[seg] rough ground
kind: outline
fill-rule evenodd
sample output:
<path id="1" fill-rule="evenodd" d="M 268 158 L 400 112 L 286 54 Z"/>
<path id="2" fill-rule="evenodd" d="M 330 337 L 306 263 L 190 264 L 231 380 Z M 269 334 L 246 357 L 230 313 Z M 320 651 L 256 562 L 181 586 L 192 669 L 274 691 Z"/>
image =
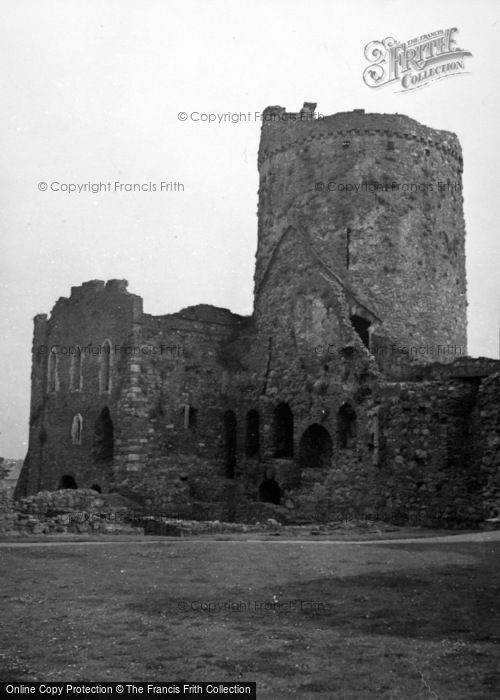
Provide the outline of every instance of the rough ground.
<path id="1" fill-rule="evenodd" d="M 85 542 L 66 536 L 59 544 L 51 537 L 33 547 L 25 537 L 4 543 L 0 549 L 2 596 L 0 676 L 2 680 L 193 680 L 257 680 L 258 698 L 398 699 L 487 700 L 500 697 L 499 533 L 481 535 L 399 542 L 330 542 L 313 535 L 296 542 L 269 533 L 259 540 L 200 538 L 143 538 L 134 542 L 118 536 L 112 542 L 87 537 Z"/>

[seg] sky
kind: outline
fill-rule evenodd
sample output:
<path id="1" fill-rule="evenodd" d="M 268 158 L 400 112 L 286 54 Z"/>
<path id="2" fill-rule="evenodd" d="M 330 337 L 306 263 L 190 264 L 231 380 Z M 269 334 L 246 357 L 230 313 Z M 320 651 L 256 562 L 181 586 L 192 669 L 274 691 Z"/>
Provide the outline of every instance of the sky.
<path id="1" fill-rule="evenodd" d="M 33 318 L 36 313 L 49 313 L 56 300 L 87 279 L 128 279 L 130 291 L 142 296 L 146 313 L 167 314 L 192 304 L 209 303 L 244 315 L 252 312 L 253 275 L 257 237 L 257 153 L 261 122 L 253 116 L 272 104 L 297 112 L 305 102 L 316 102 L 321 115 L 361 108 L 373 112 L 405 114 L 430 127 L 456 132 L 462 145 L 464 158 L 463 190 L 466 231 L 469 355 L 499 357 L 499 232 L 500 83 L 497 70 L 500 6 L 497 2 L 362 0 L 350 3 L 326 0 L 119 0 L 2 0 L 0 11 L 0 58 L 1 62 L 0 141 L 3 166 L 0 172 L 0 338 L 4 367 L 0 409 L 0 456 L 22 458 L 27 451 Z M 400 92 L 392 85 L 376 89 L 368 87 L 361 77 L 368 64 L 363 51 L 369 42 L 392 37 L 402 42 L 445 28 L 456 28 L 457 45 L 471 52 L 464 75 L 430 82 L 425 88 Z M 200 114 L 249 113 L 253 117 L 244 121 L 203 122 Z M 113 191 L 61 191 L 66 186 L 111 182 Z M 157 184 L 157 191 L 114 191 L 114 183 Z M 175 189 L 160 191 L 160 182 L 183 184 Z"/>

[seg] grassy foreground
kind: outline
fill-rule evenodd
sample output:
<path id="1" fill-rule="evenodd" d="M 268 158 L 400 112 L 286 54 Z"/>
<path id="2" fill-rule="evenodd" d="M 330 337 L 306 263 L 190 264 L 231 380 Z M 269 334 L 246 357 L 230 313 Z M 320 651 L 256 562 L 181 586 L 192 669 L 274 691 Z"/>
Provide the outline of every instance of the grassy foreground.
<path id="1" fill-rule="evenodd" d="M 500 698 L 500 542 L 391 544 L 347 544 L 315 542 L 171 540 L 147 541 L 138 542 L 0 549 L 2 615 L 1 626 L 0 680 L 173 681 L 257 681 L 258 699 L 394 699 L 487 700 Z"/>

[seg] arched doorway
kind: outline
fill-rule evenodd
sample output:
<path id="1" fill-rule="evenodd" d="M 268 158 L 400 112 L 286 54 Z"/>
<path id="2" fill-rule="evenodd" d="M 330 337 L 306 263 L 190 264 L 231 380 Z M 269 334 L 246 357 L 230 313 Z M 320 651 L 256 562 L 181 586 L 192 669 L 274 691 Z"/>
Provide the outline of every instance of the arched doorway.
<path id="1" fill-rule="evenodd" d="M 114 428 L 108 407 L 104 407 L 95 423 L 94 430 L 93 452 L 95 461 L 112 461 L 114 453 Z"/>
<path id="2" fill-rule="evenodd" d="M 58 488 L 59 490 L 68 489 L 77 489 L 77 485 L 75 479 L 70 475 L 63 475 L 60 479 Z"/>
<path id="3" fill-rule="evenodd" d="M 233 479 L 236 465 L 237 430 L 237 420 L 234 411 L 229 410 L 224 413 L 224 432 L 225 454 L 226 477 Z"/>
<path id="4" fill-rule="evenodd" d="M 265 479 L 261 484 L 259 488 L 259 497 L 260 501 L 265 502 L 276 504 L 280 504 L 281 492 L 279 486 L 275 480 L 271 479 Z"/>
<path id="5" fill-rule="evenodd" d="M 101 493 L 102 491 L 102 490 L 99 484 L 94 484 L 91 486 L 91 490 L 93 490 L 97 492 L 97 493 Z"/>
<path id="6" fill-rule="evenodd" d="M 310 469 L 308 468 L 318 469 L 329 468 L 331 465 L 332 451 L 332 441 L 329 433 L 324 427 L 319 424 L 311 424 L 304 432 L 301 438 L 299 448 L 299 464 L 302 469 Z"/>
<path id="7" fill-rule="evenodd" d="M 291 459 L 293 456 L 293 415 L 288 403 L 281 403 L 275 408 L 274 415 L 274 458 L 286 458 Z"/>

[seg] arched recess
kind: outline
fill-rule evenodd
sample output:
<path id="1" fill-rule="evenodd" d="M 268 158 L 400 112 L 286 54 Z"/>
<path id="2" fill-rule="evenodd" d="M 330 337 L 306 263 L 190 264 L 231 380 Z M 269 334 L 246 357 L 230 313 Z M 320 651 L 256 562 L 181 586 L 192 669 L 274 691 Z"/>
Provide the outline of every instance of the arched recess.
<path id="1" fill-rule="evenodd" d="M 235 413 L 231 410 L 227 410 L 224 414 L 224 443 L 225 455 L 226 477 L 229 478 L 234 478 L 236 463 L 237 433 L 237 421 Z"/>
<path id="2" fill-rule="evenodd" d="M 266 479 L 260 484 L 259 491 L 259 497 L 260 501 L 265 502 L 273 503 L 278 505 L 280 503 L 281 495 L 281 491 L 278 484 L 275 480 L 271 479 Z"/>
<path id="3" fill-rule="evenodd" d="M 59 490 L 66 489 L 77 489 L 77 485 L 75 480 L 73 476 L 69 475 L 63 475 L 60 479 L 58 487 Z"/>
<path id="4" fill-rule="evenodd" d="M 259 430 L 259 414 L 257 410 L 253 409 L 248 411 L 246 418 L 246 434 L 245 453 L 247 458 L 257 457 L 259 453 L 259 445 L 260 441 Z"/>
<path id="5" fill-rule="evenodd" d="M 302 469 L 319 469 L 330 468 L 333 448 L 332 440 L 329 433 L 324 427 L 316 423 L 308 427 L 304 432 L 301 438 L 299 446 L 299 464 Z"/>
<path id="6" fill-rule="evenodd" d="M 47 385 L 47 391 L 50 393 L 56 393 L 59 387 L 58 370 L 58 357 L 55 348 L 52 348 L 49 355 L 48 362 Z"/>
<path id="7" fill-rule="evenodd" d="M 95 423 L 94 429 L 93 452 L 94 459 L 97 461 L 112 461 L 114 454 L 114 427 L 108 407 L 106 405 L 101 412 Z"/>
<path id="8" fill-rule="evenodd" d="M 293 415 L 288 403 L 281 402 L 274 410 L 274 458 L 286 458 L 291 459 L 293 456 Z"/>
<path id="9" fill-rule="evenodd" d="M 70 364 L 70 383 L 69 387 L 71 391 L 81 391 L 83 387 L 83 374 L 82 370 L 83 360 L 83 354 L 80 348 L 76 348 L 75 354 L 72 354 Z"/>
<path id="10" fill-rule="evenodd" d="M 100 393 L 109 393 L 111 390 L 111 343 L 109 339 L 103 341 L 101 347 L 99 381 Z"/>
<path id="11" fill-rule="evenodd" d="M 339 409 L 337 416 L 339 446 L 342 448 L 349 448 L 354 446 L 356 438 L 356 413 L 352 406 L 348 403 L 344 403 Z"/>
<path id="12" fill-rule="evenodd" d="M 81 415 L 82 414 L 78 414 L 73 417 L 71 428 L 71 436 L 72 444 L 81 445 L 82 441 L 83 423 L 83 419 Z"/>

